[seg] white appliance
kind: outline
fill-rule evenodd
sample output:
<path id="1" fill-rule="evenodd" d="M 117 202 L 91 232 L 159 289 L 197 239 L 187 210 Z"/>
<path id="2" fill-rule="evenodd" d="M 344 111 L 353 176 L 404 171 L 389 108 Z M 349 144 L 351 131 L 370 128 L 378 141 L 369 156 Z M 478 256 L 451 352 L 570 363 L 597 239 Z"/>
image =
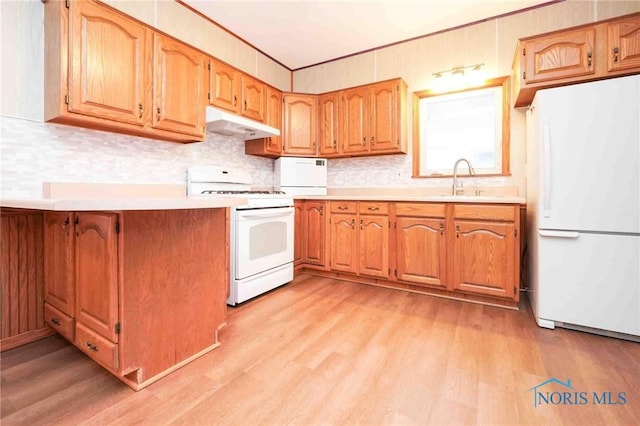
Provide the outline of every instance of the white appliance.
<path id="1" fill-rule="evenodd" d="M 274 136 L 280 136 L 280 130 L 275 128 L 239 115 L 230 113 L 214 107 L 206 106 L 206 115 L 207 131 L 228 136 L 237 136 L 245 140 L 257 139 Z"/>
<path id="2" fill-rule="evenodd" d="M 281 157 L 274 161 L 274 186 L 275 190 L 279 190 L 292 195 L 327 195 L 327 160 L 318 158 L 286 157 Z"/>
<path id="3" fill-rule="evenodd" d="M 538 91 L 527 115 L 527 178 L 528 248 L 530 261 L 529 296 L 536 321 L 542 327 L 552 328 L 560 326 L 636 340 L 640 335 L 640 75 L 631 76 Z"/>
<path id="4" fill-rule="evenodd" d="M 226 304 L 236 305 L 289 282 L 293 279 L 294 217 L 293 198 L 280 192 L 262 191 L 251 191 L 251 180 L 248 174 L 241 171 L 209 166 L 195 166 L 189 168 L 187 174 L 187 189 L 189 197 L 239 197 L 247 199 L 247 203 L 231 209 L 230 220 L 230 294 Z"/>

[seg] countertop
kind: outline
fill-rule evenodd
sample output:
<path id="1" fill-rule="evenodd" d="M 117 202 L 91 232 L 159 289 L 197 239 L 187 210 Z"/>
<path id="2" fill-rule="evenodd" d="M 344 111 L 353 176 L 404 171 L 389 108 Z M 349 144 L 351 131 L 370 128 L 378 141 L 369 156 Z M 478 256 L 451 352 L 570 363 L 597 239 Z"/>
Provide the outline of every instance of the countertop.
<path id="1" fill-rule="evenodd" d="M 4 207 L 19 208 L 27 209 L 61 211 L 112 211 L 135 210 L 169 210 L 190 209 L 223 208 L 246 204 L 247 200 L 242 198 L 190 198 L 185 197 L 145 197 L 135 198 L 131 197 L 115 198 L 61 198 L 57 199 L 51 198 L 0 198 L 0 205 Z"/>
<path id="2" fill-rule="evenodd" d="M 66 211 L 112 211 L 135 210 L 168 210 L 222 208 L 231 207 L 247 203 L 247 199 L 230 197 L 200 198 L 190 198 L 186 196 L 186 187 L 182 185 L 152 184 L 120 184 L 86 183 L 43 182 L 42 196 L 26 196 L 3 194 L 0 198 L 0 206 L 5 207 L 41 210 Z"/>
<path id="3" fill-rule="evenodd" d="M 347 201 L 379 201 L 402 202 L 428 202 L 467 203 L 515 204 L 526 204 L 526 200 L 524 197 L 508 196 L 470 196 L 460 195 L 456 196 L 448 195 L 427 195 L 423 196 L 411 195 L 373 195 L 369 194 L 363 195 L 351 194 L 349 195 L 304 195 L 294 196 L 294 199 L 324 200 Z"/>

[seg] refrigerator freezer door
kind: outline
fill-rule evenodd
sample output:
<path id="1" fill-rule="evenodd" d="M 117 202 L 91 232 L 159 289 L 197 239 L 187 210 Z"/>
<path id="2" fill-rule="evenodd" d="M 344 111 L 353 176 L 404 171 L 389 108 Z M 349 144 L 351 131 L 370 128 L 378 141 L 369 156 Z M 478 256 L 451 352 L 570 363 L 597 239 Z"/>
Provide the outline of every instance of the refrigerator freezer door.
<path id="1" fill-rule="evenodd" d="M 534 237 L 538 246 L 536 267 L 537 307 L 536 312 L 538 324 L 550 321 L 559 322 L 640 336 L 640 254 L 640 236 L 589 234 L 580 233 L 577 237 L 572 235 L 546 236 L 544 230 Z"/>
<path id="2" fill-rule="evenodd" d="M 532 122 L 536 124 L 538 166 L 536 172 L 537 178 L 538 228 L 546 229 L 630 233 L 640 234 L 640 76 L 636 75 L 539 91 L 534 102 Z"/>

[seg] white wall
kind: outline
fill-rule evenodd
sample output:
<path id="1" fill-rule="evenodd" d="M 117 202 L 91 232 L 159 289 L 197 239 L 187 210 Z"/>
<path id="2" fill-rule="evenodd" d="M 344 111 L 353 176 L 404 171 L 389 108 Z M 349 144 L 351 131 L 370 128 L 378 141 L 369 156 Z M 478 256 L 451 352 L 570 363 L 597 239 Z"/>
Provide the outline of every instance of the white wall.
<path id="1" fill-rule="evenodd" d="M 408 85 L 408 129 L 409 155 L 333 160 L 329 161 L 329 185 L 335 187 L 400 187 L 447 186 L 452 183 L 450 178 L 412 178 L 412 92 L 428 89 L 434 72 L 449 69 L 454 66 L 484 63 L 488 78 L 510 75 L 517 39 L 524 37 L 640 11 L 640 1 L 634 0 L 615 1 L 605 0 L 570 0 L 563 2 L 442 33 L 294 72 L 294 92 L 321 93 L 398 77 L 404 78 Z M 470 179 L 470 183 L 485 186 L 498 186 L 517 187 L 521 195 L 525 195 L 525 110 L 511 110 L 511 168 L 512 176 Z"/>

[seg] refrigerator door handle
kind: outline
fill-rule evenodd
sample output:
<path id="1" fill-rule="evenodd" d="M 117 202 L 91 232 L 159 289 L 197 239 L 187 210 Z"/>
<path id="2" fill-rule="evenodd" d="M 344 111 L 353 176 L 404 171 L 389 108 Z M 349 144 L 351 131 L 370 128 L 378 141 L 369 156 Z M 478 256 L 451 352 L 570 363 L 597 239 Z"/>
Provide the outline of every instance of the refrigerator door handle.
<path id="1" fill-rule="evenodd" d="M 546 122 L 543 126 L 543 157 L 542 161 L 543 165 L 543 205 L 542 207 L 543 217 L 548 218 L 551 216 L 550 202 L 551 174 L 551 157 L 550 134 L 549 126 Z"/>
<path id="2" fill-rule="evenodd" d="M 539 229 L 538 232 L 539 235 L 544 237 L 561 238 L 577 239 L 580 235 L 580 232 L 570 231 L 565 231 L 547 230 L 543 230 Z"/>

